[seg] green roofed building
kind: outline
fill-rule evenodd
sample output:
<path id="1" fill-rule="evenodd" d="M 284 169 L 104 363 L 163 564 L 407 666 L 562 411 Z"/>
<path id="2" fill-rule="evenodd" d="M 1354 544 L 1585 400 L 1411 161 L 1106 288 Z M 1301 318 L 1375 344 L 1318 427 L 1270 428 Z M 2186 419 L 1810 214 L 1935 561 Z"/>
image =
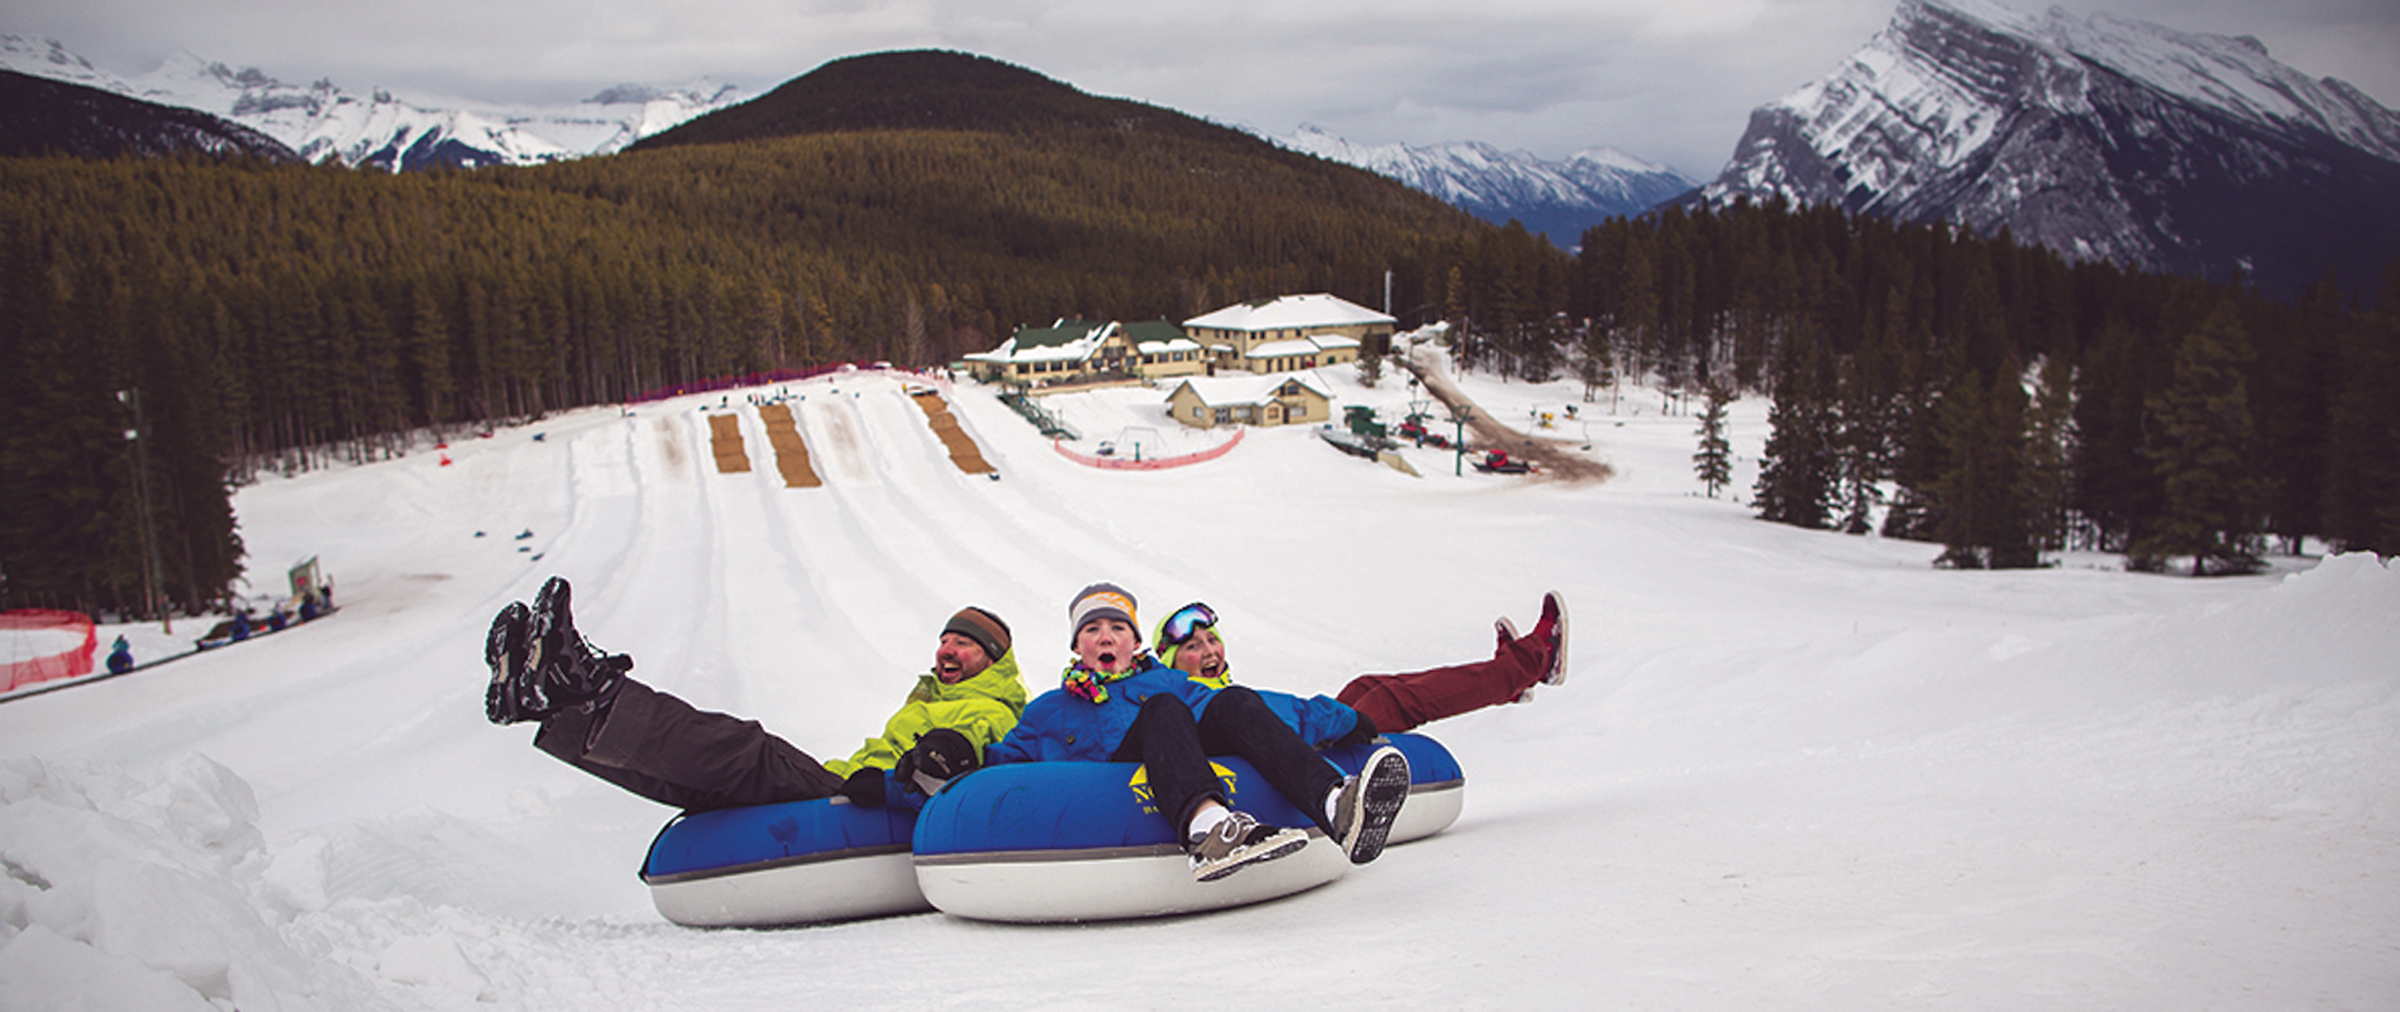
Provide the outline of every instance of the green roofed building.
<path id="1" fill-rule="evenodd" d="M 1203 349 L 1171 321 L 1107 322 L 1063 318 L 1048 327 L 1021 327 L 994 350 L 962 356 L 972 374 L 983 381 L 1006 383 L 1030 388 L 1125 379 L 1148 381 L 1208 372 L 1208 361 Z"/>

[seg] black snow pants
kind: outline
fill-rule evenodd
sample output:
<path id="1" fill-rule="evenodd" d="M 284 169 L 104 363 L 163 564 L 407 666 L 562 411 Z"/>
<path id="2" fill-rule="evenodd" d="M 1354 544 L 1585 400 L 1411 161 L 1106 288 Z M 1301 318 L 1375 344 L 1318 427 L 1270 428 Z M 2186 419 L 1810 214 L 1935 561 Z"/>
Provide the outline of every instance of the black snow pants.
<path id="1" fill-rule="evenodd" d="M 1210 755 L 1236 755 L 1246 760 L 1297 809 L 1307 814 L 1329 833 L 1333 831 L 1323 811 L 1325 798 L 1342 782 L 1342 775 L 1294 732 L 1251 689 L 1235 685 L 1211 696 L 1201 718 L 1194 720 L 1188 706 L 1175 696 L 1163 694 L 1146 699 L 1132 726 L 1114 754 L 1113 761 L 1145 763 L 1153 799 L 1160 813 L 1170 818 L 1180 839 L 1200 801 L 1213 800 L 1232 808 L 1206 758 Z"/>
<path id="2" fill-rule="evenodd" d="M 838 793 L 844 781 L 802 750 L 767 732 L 757 722 L 695 708 L 677 698 L 627 678 L 610 705 L 592 714 L 569 710 L 544 719 L 535 739 L 536 747 L 576 767 L 651 800 L 692 811 L 822 798 Z"/>

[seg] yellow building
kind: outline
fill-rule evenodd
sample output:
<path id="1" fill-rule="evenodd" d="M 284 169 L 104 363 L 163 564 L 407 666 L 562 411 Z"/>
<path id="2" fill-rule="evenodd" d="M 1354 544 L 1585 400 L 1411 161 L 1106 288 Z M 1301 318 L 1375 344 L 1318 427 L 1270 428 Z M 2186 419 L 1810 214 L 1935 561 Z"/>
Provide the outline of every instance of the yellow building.
<path id="1" fill-rule="evenodd" d="M 1357 360 L 1363 345 L 1387 346 L 1396 324 L 1395 318 L 1325 293 L 1287 296 L 1238 304 L 1184 321 L 1182 333 L 1206 350 L 1217 368 L 1263 374 L 1324 367 Z"/>
<path id="2" fill-rule="evenodd" d="M 1333 396 L 1311 375 L 1283 375 L 1279 376 L 1228 376 L 1184 379 L 1177 384 L 1167 399 L 1171 416 L 1188 427 L 1211 428 L 1225 424 L 1269 426 L 1331 422 Z"/>

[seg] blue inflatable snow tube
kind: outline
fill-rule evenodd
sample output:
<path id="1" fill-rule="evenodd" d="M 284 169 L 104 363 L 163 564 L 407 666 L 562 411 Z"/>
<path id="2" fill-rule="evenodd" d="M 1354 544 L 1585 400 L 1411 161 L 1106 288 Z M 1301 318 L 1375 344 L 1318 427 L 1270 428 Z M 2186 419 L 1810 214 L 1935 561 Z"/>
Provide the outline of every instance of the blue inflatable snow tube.
<path id="1" fill-rule="evenodd" d="M 1118 919 L 1215 909 L 1271 899 L 1324 884 L 1348 872 L 1348 858 L 1315 824 L 1238 757 L 1212 759 L 1232 805 L 1270 824 L 1309 830 L 1312 842 L 1299 853 L 1211 883 L 1194 883 L 1174 827 L 1151 803 L 1144 767 L 1131 763 L 1029 763 L 992 766 L 957 781 L 928 803 L 917 822 L 913 851 L 921 890 L 934 907 L 955 915 L 986 920 L 1046 922 Z M 1377 746 L 1390 744 L 1410 759 L 1411 791 L 1388 840 L 1397 843 L 1433 834 L 1456 820 L 1463 794 L 1463 777 L 1449 752 L 1430 738 L 1396 733 L 1372 745 L 1328 752 L 1325 757 L 1348 773 L 1359 770 Z"/>
<path id="2" fill-rule="evenodd" d="M 640 874 L 662 915 L 676 923 L 697 926 L 754 926 L 835 921 L 930 910 L 916 883 L 909 852 L 916 814 L 904 808 L 855 806 L 836 798 L 688 813 L 670 822 L 655 838 Z"/>

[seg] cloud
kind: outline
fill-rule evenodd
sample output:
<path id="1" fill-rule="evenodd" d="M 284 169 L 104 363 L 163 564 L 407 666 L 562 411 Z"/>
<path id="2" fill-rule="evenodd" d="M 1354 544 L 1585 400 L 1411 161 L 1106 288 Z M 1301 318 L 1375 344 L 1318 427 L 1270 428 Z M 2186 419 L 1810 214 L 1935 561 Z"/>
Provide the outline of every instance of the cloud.
<path id="1" fill-rule="evenodd" d="M 1605 144 L 1700 175 L 1714 174 L 1757 107 L 1826 72 L 1890 20 L 1893 0 L 1388 0 L 1231 0 L 1128 3 L 1117 0 L 741 0 L 663 7 L 649 0 L 330 0 L 38 0 L 0 19 L 0 32 L 51 36 L 110 70 L 139 73 L 180 49 L 295 81 L 326 77 L 356 91 L 381 85 L 492 100 L 568 101 L 618 83 L 672 83 L 707 76 L 761 92 L 833 58 L 885 49 L 933 47 L 977 52 L 1027 67 L 1094 93 L 1133 98 L 1276 134 L 1306 122 L 1364 143 L 1480 140 L 1554 157 Z M 2192 31 L 2257 35 L 2283 61 L 2313 75 L 2341 77 L 2388 104 L 2400 102 L 2400 30 L 2389 0 L 2117 0 L 2108 12 Z M 2033 12 L 2042 0 L 1997 0 Z"/>

